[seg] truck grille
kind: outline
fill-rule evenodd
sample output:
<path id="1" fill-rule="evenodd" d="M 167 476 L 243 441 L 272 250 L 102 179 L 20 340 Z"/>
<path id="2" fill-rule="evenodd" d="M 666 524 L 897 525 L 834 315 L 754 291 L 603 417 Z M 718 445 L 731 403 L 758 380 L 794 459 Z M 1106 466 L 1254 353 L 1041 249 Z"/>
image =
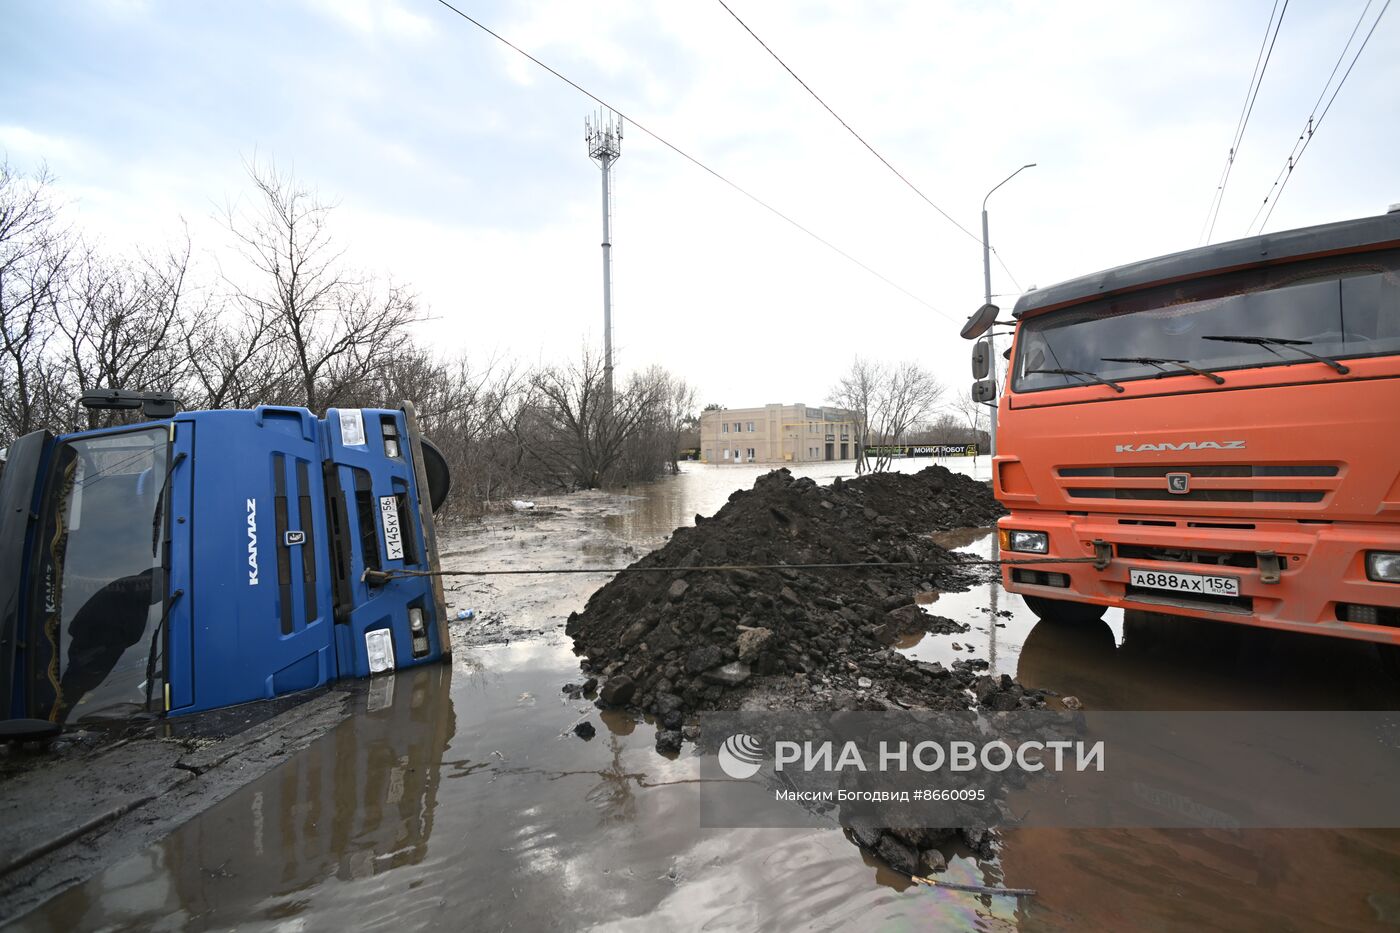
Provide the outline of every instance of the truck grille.
<path id="1" fill-rule="evenodd" d="M 1255 552 L 1210 550 L 1124 544 L 1117 544 L 1116 549 L 1118 557 L 1126 559 L 1157 561 L 1175 563 L 1186 563 L 1255 569 L 1258 565 L 1258 558 Z"/>
<path id="2" fill-rule="evenodd" d="M 1061 467 L 1057 472 L 1067 497 L 1077 499 L 1243 503 L 1320 503 L 1336 486 L 1340 468 L 1334 464 L 1263 465 L 1245 464 L 1202 465 L 1178 465 Z M 1168 485 L 1168 474 L 1186 474 L 1189 478 L 1189 488 L 1183 493 L 1172 492 Z"/>

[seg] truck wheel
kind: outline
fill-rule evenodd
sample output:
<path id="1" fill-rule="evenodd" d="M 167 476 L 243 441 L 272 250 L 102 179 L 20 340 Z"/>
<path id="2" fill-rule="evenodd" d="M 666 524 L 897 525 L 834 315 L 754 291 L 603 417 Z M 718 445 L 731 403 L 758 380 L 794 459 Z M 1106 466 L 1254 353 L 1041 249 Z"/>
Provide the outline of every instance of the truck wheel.
<path id="1" fill-rule="evenodd" d="M 1041 620 L 1063 622 L 1071 624 L 1086 625 L 1101 620 L 1106 610 L 1105 606 L 1042 597 L 1023 594 L 1022 598 L 1033 613 Z"/>

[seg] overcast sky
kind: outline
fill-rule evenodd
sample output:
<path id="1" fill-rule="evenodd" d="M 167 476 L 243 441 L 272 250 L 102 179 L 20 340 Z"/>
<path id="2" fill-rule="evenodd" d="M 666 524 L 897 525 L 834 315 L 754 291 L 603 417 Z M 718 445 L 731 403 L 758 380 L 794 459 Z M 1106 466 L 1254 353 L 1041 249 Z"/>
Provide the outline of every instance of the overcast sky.
<path id="1" fill-rule="evenodd" d="M 81 225 L 117 249 L 167 240 L 187 221 L 207 272 L 222 241 L 213 218 L 217 206 L 246 192 L 244 161 L 271 158 L 340 204 L 335 221 L 356 263 L 412 285 L 435 317 L 421 335 L 443 350 L 551 361 L 601 338 L 600 179 L 582 138 L 591 101 L 432 0 L 6 1 L 0 51 L 0 152 L 22 171 L 46 161 Z M 956 330 L 983 297 L 980 246 L 901 184 L 747 35 L 716 0 L 503 3 L 459 0 L 464 10 L 938 310 L 929 309 L 784 222 L 639 131 L 628 131 L 616 173 L 614 230 L 615 336 L 621 370 L 660 362 L 698 386 L 701 399 L 738 407 L 780 401 L 819 404 L 854 355 L 926 361 L 955 390 L 969 382 L 967 351 Z M 1242 106 L 1274 0 L 1137 3 L 766 2 L 730 0 L 731 7 L 826 101 L 941 208 L 975 233 L 983 194 L 1022 163 L 1037 162 L 991 199 L 991 239 L 1022 288 L 1196 245 Z M 1295 172 L 1269 226 L 1270 231 L 1383 212 L 1400 194 L 1400 11 L 1381 23 Z M 1366 0 L 1293 0 L 1288 6 L 1220 211 L 1216 240 L 1243 236 L 1322 90 Z M 992 289 L 1013 304 L 1017 285 L 994 263 Z"/>

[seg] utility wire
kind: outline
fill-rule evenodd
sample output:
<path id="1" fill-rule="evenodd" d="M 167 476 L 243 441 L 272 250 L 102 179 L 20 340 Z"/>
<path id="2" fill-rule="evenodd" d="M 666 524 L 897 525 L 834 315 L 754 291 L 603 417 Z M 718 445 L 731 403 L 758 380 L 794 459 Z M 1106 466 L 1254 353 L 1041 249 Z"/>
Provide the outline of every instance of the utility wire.
<path id="1" fill-rule="evenodd" d="M 865 139 L 820 96 L 759 36 L 753 30 L 724 0 L 717 0 L 729 15 L 811 96 L 859 142 L 920 198 L 961 231 L 980 245 L 982 241 L 980 237 L 961 224 L 927 196 Z M 992 247 L 991 252 L 996 255 L 997 261 L 1020 292 L 1021 288 L 998 252 Z"/>
<path id="2" fill-rule="evenodd" d="M 1298 140 L 1270 190 L 1256 212 L 1255 219 L 1267 207 L 1267 212 L 1260 223 L 1258 232 L 1262 234 L 1297 165 L 1338 95 L 1390 4 L 1390 0 L 1386 1 L 1377 15 L 1322 111 L 1314 120 L 1313 116 L 1326 93 L 1327 88 L 1350 47 L 1373 1 L 1368 0 L 1321 93 Z M 1276 186 L 1277 194 L 1273 194 Z"/>
<path id="3" fill-rule="evenodd" d="M 953 323 L 960 323 L 943 311 L 898 284 L 739 185 L 668 140 L 648 128 L 630 116 L 499 34 L 446 0 L 436 0 L 439 4 L 518 53 L 596 103 L 612 111 L 636 128 L 731 188 L 903 294 Z"/>
<path id="4" fill-rule="evenodd" d="M 795 80 L 855 138 L 906 185 L 947 220 L 980 245 L 982 239 L 962 225 L 929 198 L 858 133 L 838 114 L 775 52 L 722 0 L 717 1 L 761 47 Z"/>
<path id="5" fill-rule="evenodd" d="M 1283 18 L 1288 6 L 1288 0 L 1284 0 L 1283 8 L 1280 13 L 1278 0 L 1274 0 L 1270 15 L 1247 90 L 1245 99 L 1220 180 L 1204 223 L 1201 240 L 1209 244 L 1223 201 L 1224 193 L 1250 117 L 1267 69 Z M 1276 23 L 1274 13 L 1279 12 Z"/>
<path id="6" fill-rule="evenodd" d="M 1011 272 L 1009 268 L 1002 259 L 999 253 L 994 247 L 990 247 L 990 251 L 996 258 L 998 263 L 1016 288 L 1018 294 L 1023 293 L 1024 290 Z"/>
<path id="7" fill-rule="evenodd" d="M 830 570 L 835 569 L 862 570 L 896 568 L 944 569 L 949 567 L 984 566 L 1010 566 L 1096 563 L 1099 557 L 974 559 L 953 557 L 944 560 L 891 562 L 879 561 L 832 563 L 699 565 L 691 566 L 643 566 L 633 565 L 625 567 L 496 569 L 490 570 L 430 570 L 394 569 L 382 570 L 366 569 L 361 576 L 362 581 L 380 585 L 390 580 L 404 578 L 464 576 L 591 574 L 654 573 L 662 574 L 727 573 L 766 571 Z"/>

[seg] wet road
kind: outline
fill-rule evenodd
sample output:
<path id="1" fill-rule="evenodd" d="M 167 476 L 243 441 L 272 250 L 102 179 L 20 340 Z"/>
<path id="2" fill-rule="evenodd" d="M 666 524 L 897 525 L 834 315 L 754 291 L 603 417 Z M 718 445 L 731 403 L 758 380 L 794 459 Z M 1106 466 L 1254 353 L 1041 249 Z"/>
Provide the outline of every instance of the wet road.
<path id="1" fill-rule="evenodd" d="M 579 680 L 577 661 L 558 627 L 604 579 L 515 577 L 457 585 L 449 600 L 481 613 L 450 664 L 376 680 L 358 698 L 358 714 L 274 772 L 233 794 L 159 843 L 61 895 L 18 923 L 24 929 L 212 929 L 287 930 L 439 927 L 480 930 L 615 929 L 1385 929 L 1400 926 L 1400 832 L 1023 830 L 1007 833 L 996 862 L 954 859 L 948 878 L 1038 889 L 1023 902 L 915 886 L 873 863 L 836 831 L 700 830 L 696 802 L 697 761 L 689 750 L 673 761 L 653 751 L 654 726 L 563 698 L 561 685 Z M 1037 624 L 1017 597 L 990 586 L 937 598 L 929 610 L 973 624 L 971 632 L 907 642 L 903 649 L 922 658 L 984 657 L 1029 685 L 1072 694 L 1093 709 L 1393 709 L 1400 694 L 1369 646 L 1133 613 L 1088 628 Z M 445 538 L 446 564 L 461 566 L 582 566 L 626 562 L 659 543 L 671 529 L 720 507 L 746 468 L 700 467 L 674 480 L 615 496 L 596 494 L 546 502 L 535 516 L 509 516 Z M 996 541 L 984 530 L 947 535 L 945 544 L 991 556 Z M 581 742 L 569 730 L 584 717 L 599 727 L 595 739 Z"/>

